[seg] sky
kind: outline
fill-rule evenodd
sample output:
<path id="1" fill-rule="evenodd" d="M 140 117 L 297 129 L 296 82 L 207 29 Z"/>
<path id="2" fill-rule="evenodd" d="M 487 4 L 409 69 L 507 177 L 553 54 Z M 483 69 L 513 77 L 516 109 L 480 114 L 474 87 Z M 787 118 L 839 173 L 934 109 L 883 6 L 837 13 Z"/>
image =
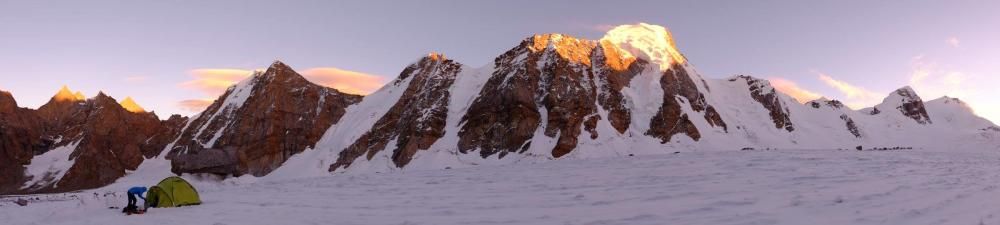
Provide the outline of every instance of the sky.
<path id="1" fill-rule="evenodd" d="M 705 78 L 722 78 L 742 74 L 770 79 L 778 89 L 804 101 L 822 96 L 843 101 L 854 109 L 873 106 L 894 89 L 911 85 L 925 101 L 946 95 L 967 101 L 979 115 L 1000 122 L 1000 97 L 992 92 L 1000 79 L 1000 7 L 999 1 L 557 1 L 226 1 L 27 1 L 0 0 L 0 86 L 0 90 L 11 91 L 21 106 L 35 108 L 45 103 L 64 84 L 91 97 L 100 90 L 120 100 L 130 95 L 139 104 L 165 118 L 169 114 L 191 115 L 224 91 L 226 86 L 245 77 L 248 71 L 265 68 L 275 60 L 282 60 L 314 82 L 354 93 L 369 93 L 397 76 L 404 67 L 432 51 L 473 67 L 488 65 L 493 59 L 535 33 L 561 33 L 587 39 L 598 39 L 616 25 L 644 22 L 669 27 L 678 47 Z"/>

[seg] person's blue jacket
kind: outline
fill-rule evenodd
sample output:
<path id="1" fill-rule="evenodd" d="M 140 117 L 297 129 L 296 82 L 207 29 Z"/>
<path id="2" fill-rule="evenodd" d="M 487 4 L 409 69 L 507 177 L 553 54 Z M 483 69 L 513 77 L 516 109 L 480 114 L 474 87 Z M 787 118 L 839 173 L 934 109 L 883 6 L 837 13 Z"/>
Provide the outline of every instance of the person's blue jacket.
<path id="1" fill-rule="evenodd" d="M 143 199 L 144 200 L 146 199 L 143 197 L 143 193 L 144 193 L 148 190 L 146 189 L 148 188 L 139 186 L 137 187 L 133 187 L 129 189 L 128 189 L 127 193 L 130 194 L 134 194 Z"/>

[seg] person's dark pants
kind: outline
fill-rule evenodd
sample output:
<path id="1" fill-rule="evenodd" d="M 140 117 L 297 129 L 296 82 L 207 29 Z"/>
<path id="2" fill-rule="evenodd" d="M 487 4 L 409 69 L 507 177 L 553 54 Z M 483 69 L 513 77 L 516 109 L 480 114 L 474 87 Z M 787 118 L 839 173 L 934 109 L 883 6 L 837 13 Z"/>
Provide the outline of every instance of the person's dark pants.
<path id="1" fill-rule="evenodd" d="M 135 195 L 137 194 L 132 193 L 128 193 L 128 207 L 136 207 L 137 200 Z"/>

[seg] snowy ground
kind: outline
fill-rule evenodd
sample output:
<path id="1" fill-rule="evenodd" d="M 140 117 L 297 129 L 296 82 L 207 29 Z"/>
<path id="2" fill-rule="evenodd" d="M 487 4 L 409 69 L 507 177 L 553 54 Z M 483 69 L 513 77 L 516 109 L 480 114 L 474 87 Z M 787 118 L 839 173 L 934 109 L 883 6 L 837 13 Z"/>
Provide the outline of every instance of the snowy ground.
<path id="1" fill-rule="evenodd" d="M 49 201 L 36 201 L 23 208 L 7 202 L 0 203 L 0 220 L 4 224 L 970 224 L 1000 224 L 1000 152 L 937 152 L 921 150 L 872 152 L 824 150 L 704 152 L 651 156 L 580 160 L 565 160 L 542 163 L 378 174 L 348 175 L 247 184 L 200 187 L 204 205 L 169 209 L 154 209 L 142 216 L 125 216 L 107 206 L 123 203 L 123 198 L 94 197 L 92 193 L 39 196 Z"/>

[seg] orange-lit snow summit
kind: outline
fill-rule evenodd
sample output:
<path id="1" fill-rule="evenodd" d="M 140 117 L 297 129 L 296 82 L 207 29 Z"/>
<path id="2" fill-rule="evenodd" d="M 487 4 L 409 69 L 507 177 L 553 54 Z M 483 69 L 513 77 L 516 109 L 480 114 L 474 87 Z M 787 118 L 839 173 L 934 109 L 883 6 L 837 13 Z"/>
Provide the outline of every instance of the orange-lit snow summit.
<path id="1" fill-rule="evenodd" d="M 686 60 L 677 48 L 670 32 L 665 27 L 643 23 L 631 25 L 620 25 L 607 32 L 601 40 L 602 42 L 606 41 L 616 45 L 624 51 L 626 57 L 640 58 L 660 65 L 661 70 L 668 70 L 673 63 L 681 64 L 685 64 Z"/>

